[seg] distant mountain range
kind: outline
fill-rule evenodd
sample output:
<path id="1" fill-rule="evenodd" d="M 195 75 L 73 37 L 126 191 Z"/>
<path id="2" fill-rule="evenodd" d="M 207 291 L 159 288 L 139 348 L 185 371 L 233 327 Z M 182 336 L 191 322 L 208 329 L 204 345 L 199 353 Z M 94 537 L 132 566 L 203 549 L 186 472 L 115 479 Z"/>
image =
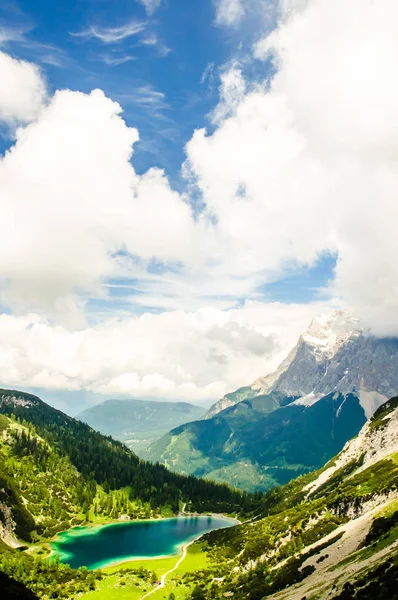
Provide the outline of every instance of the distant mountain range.
<path id="1" fill-rule="evenodd" d="M 172 429 L 178 426 L 202 418 L 206 409 L 184 402 L 170 402 L 148 401 L 129 399 L 111 399 L 89 408 L 78 414 L 76 418 L 86 423 L 96 430 L 123 442 L 136 453 L 140 455 L 145 448 L 160 438 Z"/>
<path id="2" fill-rule="evenodd" d="M 250 490 L 263 489 L 285 483 L 298 475 L 318 468 L 342 449 L 347 440 L 356 435 L 367 420 L 382 403 L 398 392 L 398 338 L 376 338 L 361 330 L 357 320 L 341 310 L 329 315 L 323 315 L 313 320 L 309 328 L 299 339 L 297 344 L 276 371 L 224 397 L 211 407 L 203 420 L 178 427 L 150 446 L 144 455 L 148 459 L 161 462 L 177 472 L 193 474 L 227 482 Z"/>

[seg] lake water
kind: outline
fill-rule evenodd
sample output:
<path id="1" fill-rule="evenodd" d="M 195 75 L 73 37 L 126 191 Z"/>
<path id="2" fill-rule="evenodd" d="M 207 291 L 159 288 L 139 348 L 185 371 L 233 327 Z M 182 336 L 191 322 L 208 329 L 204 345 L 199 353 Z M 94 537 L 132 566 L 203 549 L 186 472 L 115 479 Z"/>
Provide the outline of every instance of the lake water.
<path id="1" fill-rule="evenodd" d="M 184 517 L 186 516 L 149 521 L 134 521 L 91 527 L 77 527 L 62 533 L 51 543 L 52 550 L 59 555 L 61 562 L 69 564 L 74 568 L 85 566 L 89 569 L 102 568 L 116 562 L 141 558 L 154 558 L 177 555 L 183 545 L 210 531 L 235 525 L 235 520 L 219 516 L 204 516 Z"/>

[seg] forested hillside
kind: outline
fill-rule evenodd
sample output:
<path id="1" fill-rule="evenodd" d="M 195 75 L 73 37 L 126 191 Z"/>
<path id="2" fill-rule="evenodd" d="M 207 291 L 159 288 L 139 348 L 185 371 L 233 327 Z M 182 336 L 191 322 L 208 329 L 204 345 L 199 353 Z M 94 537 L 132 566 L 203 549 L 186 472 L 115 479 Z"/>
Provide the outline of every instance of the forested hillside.
<path id="1" fill-rule="evenodd" d="M 276 600 L 325 600 L 375 600 L 394 599 L 398 562 L 398 398 L 394 398 L 381 407 L 343 451 L 321 469 L 261 495 L 249 496 L 208 482 L 196 483 L 196 479 L 174 476 L 158 466 L 152 468 L 133 456 L 134 464 L 144 466 L 146 476 L 164 471 L 176 485 L 181 481 L 188 487 L 179 491 L 179 503 L 190 488 L 203 494 L 197 502 L 204 502 L 205 491 L 214 493 L 206 502 L 234 506 L 244 517 L 241 525 L 209 533 L 191 547 L 191 559 L 198 564 L 170 578 L 168 590 L 176 599 L 217 600 L 232 597 L 237 600 L 272 598 Z M 152 590 L 157 593 L 157 576 L 150 570 L 137 567 L 113 576 L 99 571 L 75 570 L 58 562 L 43 562 L 37 543 L 61 528 L 87 520 L 99 521 L 122 516 L 144 516 L 165 510 L 165 504 L 155 508 L 131 494 L 131 487 L 112 488 L 77 470 L 66 451 L 72 420 L 59 412 L 54 425 L 47 427 L 47 407 L 36 398 L 23 394 L 3 392 L 2 411 L 9 413 L 0 417 L 0 455 L 2 474 L 0 505 L 2 538 L 9 544 L 0 543 L 0 572 L 12 577 L 42 599 L 83 597 L 92 600 L 94 591 L 99 589 L 101 598 L 109 598 L 103 590 L 112 589 L 112 599 L 124 598 L 130 584 L 134 600 Z M 131 453 L 122 446 L 88 429 L 88 444 L 77 438 L 77 444 L 86 449 L 88 461 L 95 450 L 112 458 L 115 451 L 115 466 Z M 30 538 L 36 542 L 36 549 L 16 550 L 11 548 Z M 22 414 L 31 414 L 35 425 L 22 418 Z M 167 490 L 169 481 L 165 478 L 161 483 Z M 154 498 L 161 498 L 154 489 Z M 54 442 L 58 431 L 59 443 Z"/>
<path id="2" fill-rule="evenodd" d="M 173 513 L 178 512 L 182 501 L 190 509 L 196 511 L 216 510 L 220 512 L 241 510 L 251 502 L 248 495 L 232 489 L 225 485 L 219 485 L 192 477 L 185 477 L 171 473 L 162 465 L 152 465 L 140 459 L 121 443 L 95 432 L 88 426 L 47 405 L 37 397 L 21 392 L 0 390 L 0 412 L 22 425 L 24 429 L 11 429 L 13 456 L 29 455 L 32 463 L 43 472 L 57 468 L 61 472 L 70 473 L 70 478 L 75 477 L 78 494 L 77 506 L 84 512 L 93 507 L 93 502 L 100 486 L 103 493 L 108 496 L 104 503 L 114 512 L 109 506 L 109 494 L 114 495 L 120 504 L 119 513 L 126 509 L 122 498 L 127 494 L 129 500 L 138 505 L 145 505 L 144 513 L 135 516 L 148 516 L 166 509 Z M 11 465 L 8 472 L 15 473 L 15 466 Z M 38 443 L 38 436 L 44 440 L 45 444 Z M 51 465 L 51 461 L 58 461 L 57 466 Z M 64 487 L 70 487 L 69 480 Z M 25 474 L 24 481 L 30 479 Z"/>
<path id="3" fill-rule="evenodd" d="M 226 481 L 248 491 L 267 490 L 320 467 L 342 449 L 346 441 L 358 432 L 367 419 L 356 395 L 331 393 L 310 406 L 293 404 L 294 397 L 284 397 L 278 391 L 245 400 L 223 410 L 212 418 L 180 426 L 147 449 L 144 455 L 151 461 L 159 461 L 178 473 L 192 474 L 221 482 Z"/>
<path id="4" fill-rule="evenodd" d="M 90 427 L 52 408 L 35 396 L 18 391 L 0 390 L 0 571 L 14 578 L 42 598 L 58 597 L 71 598 L 75 592 L 82 593 L 94 588 L 101 575 L 82 569 L 76 571 L 63 564 L 42 562 L 41 554 L 21 551 L 29 544 L 43 542 L 65 529 L 88 522 L 99 523 L 117 519 L 144 518 L 175 515 L 184 504 L 186 510 L 249 513 L 256 510 L 263 499 L 258 495 L 253 497 L 222 485 L 173 474 L 162 466 L 149 464 L 140 459 L 122 444 L 93 431 Z M 139 575 L 149 580 L 154 577 L 149 571 Z"/>
<path id="5" fill-rule="evenodd" d="M 0 513 L 3 523 L 9 523 L 1 538 L 13 540 L 13 546 L 18 544 L 16 538 L 28 542 L 39 537 L 49 538 L 57 532 L 91 519 L 144 518 L 155 516 L 176 514 L 184 503 L 186 510 L 224 512 L 249 512 L 256 509 L 261 501 L 261 496 L 252 496 L 232 489 L 225 485 L 219 485 L 192 477 L 185 477 L 171 473 L 162 465 L 152 465 L 141 460 L 122 444 L 93 431 L 90 427 L 52 408 L 36 397 L 20 392 L 1 390 L 0 398 Z"/>

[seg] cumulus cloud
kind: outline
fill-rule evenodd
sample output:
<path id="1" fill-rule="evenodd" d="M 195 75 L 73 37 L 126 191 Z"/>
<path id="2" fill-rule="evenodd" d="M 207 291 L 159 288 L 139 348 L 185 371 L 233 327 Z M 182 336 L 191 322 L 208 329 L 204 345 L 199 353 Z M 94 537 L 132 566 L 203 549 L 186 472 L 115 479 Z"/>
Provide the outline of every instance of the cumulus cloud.
<path id="1" fill-rule="evenodd" d="M 377 335 L 398 334 L 398 244 L 395 230 L 398 214 L 398 85 L 394 74 L 398 60 L 398 6 L 395 0 L 283 0 L 277 29 L 257 42 L 253 50 L 256 60 L 274 61 L 275 74 L 263 81 L 248 81 L 238 63 L 222 75 L 219 106 L 213 111 L 213 131 L 197 130 L 186 147 L 187 159 L 183 169 L 188 180 L 186 195 L 173 190 L 165 174 L 156 168 L 138 176 L 131 163 L 138 132 L 124 123 L 119 105 L 97 90 L 88 95 L 66 90 L 58 92 L 26 120 L 28 124 L 17 130 L 15 143 L 0 161 L 0 270 L 2 299 L 18 316 L 32 310 L 78 330 L 74 334 L 43 321 L 25 323 L 22 317 L 4 317 L 24 332 L 11 334 L 7 343 L 14 349 L 3 356 L 6 371 L 30 385 L 78 386 L 106 393 L 137 395 L 195 398 L 213 398 L 267 371 L 267 357 L 275 356 L 283 335 L 261 326 L 246 305 L 238 318 L 230 307 L 240 298 L 255 297 L 263 285 L 297 266 L 314 264 L 325 251 L 339 255 L 330 293 L 340 297 Z M 84 299 L 105 293 L 102 283 L 118 276 L 133 277 L 137 293 L 131 300 L 143 310 L 149 306 L 170 312 L 86 329 L 84 323 Z M 272 316 L 279 328 L 287 315 L 259 302 L 257 310 Z M 28 106 L 32 88 L 22 89 L 21 102 Z M 215 317 L 204 317 L 200 307 L 213 307 Z M 190 211 L 199 194 L 202 210 Z M 21 342 L 17 348 L 10 343 L 14 334 Z"/>
<path id="2" fill-rule="evenodd" d="M 25 123 L 29 122 L 36 118 L 43 107 L 46 99 L 46 86 L 43 78 L 37 66 L 31 63 L 13 58 L 3 52 L 0 52 L 0 120 L 8 124 Z"/>
<path id="3" fill-rule="evenodd" d="M 217 223 L 217 233 L 229 258 L 223 265 L 238 273 L 276 273 L 285 264 L 312 264 L 323 251 L 337 252 L 339 257 L 333 288 L 377 334 L 398 334 L 398 274 L 394 259 L 398 250 L 397 238 L 393 231 L 398 215 L 397 195 L 398 191 L 396 152 L 398 145 L 398 86 L 394 74 L 398 56 L 398 6 L 394 0 L 369 1 L 317 0 L 296 1 L 287 0 L 281 4 L 279 24 L 275 31 L 257 43 L 253 51 L 258 59 L 273 60 L 276 72 L 272 79 L 252 85 L 234 106 L 233 113 L 225 116 L 214 133 L 208 136 L 204 130 L 197 131 L 187 146 L 188 161 L 186 169 L 196 181 L 209 211 Z"/>
<path id="4" fill-rule="evenodd" d="M 63 327 L 50 324 L 37 315 L 20 316 L 0 315 L 0 381 L 7 386 L 81 390 L 126 397 L 177 399 L 203 402 L 216 399 L 239 386 L 247 384 L 274 368 L 294 343 L 299 335 L 308 325 L 313 314 L 325 309 L 325 305 L 286 305 L 271 303 L 248 302 L 244 307 L 227 311 L 204 309 L 195 312 L 175 311 L 108 321 L 97 327 L 71 332 Z"/>
<path id="5" fill-rule="evenodd" d="M 220 101 L 211 115 L 213 123 L 220 124 L 225 118 L 234 114 L 237 108 L 244 98 L 246 89 L 246 83 L 238 64 L 234 64 L 222 73 L 220 77 L 219 95 Z"/>
<path id="6" fill-rule="evenodd" d="M 157 169 L 152 169 L 140 177 L 135 172 L 130 162 L 133 144 L 139 139 L 137 130 L 128 128 L 120 116 L 121 108 L 97 90 L 88 95 L 65 90 L 57 93 L 42 111 L 40 119 L 17 131 L 15 144 L 0 162 L 0 186 L 1 194 L 0 213 L 3 231 L 0 241 L 0 273 L 3 286 L 2 299 L 17 312 L 37 310 L 71 325 L 82 325 L 82 296 L 101 292 L 100 283 L 103 279 L 120 273 L 124 255 L 139 256 L 141 261 L 149 261 L 154 257 L 161 261 L 177 262 L 188 250 L 193 240 L 193 222 L 189 206 L 170 187 L 163 173 Z"/>

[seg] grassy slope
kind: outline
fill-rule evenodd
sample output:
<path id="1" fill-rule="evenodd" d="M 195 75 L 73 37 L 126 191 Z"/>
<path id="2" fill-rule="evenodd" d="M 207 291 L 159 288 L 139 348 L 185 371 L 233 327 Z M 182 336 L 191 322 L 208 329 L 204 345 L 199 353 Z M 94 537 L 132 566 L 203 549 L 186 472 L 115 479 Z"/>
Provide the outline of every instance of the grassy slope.
<path id="1" fill-rule="evenodd" d="M 156 584 L 150 584 L 143 582 L 130 571 L 141 567 L 156 573 L 158 579 L 175 566 L 179 559 L 178 557 L 140 561 L 130 561 L 121 565 L 107 568 L 103 570 L 105 577 L 98 585 L 97 591 L 88 593 L 81 597 L 85 600 L 123 600 L 127 598 L 137 600 L 145 593 L 151 590 L 155 590 L 149 597 L 153 600 L 162 600 L 174 592 L 176 600 L 184 599 L 194 588 L 193 583 L 185 582 L 184 578 L 187 573 L 192 573 L 205 568 L 209 565 L 209 560 L 201 544 L 199 543 L 189 547 L 185 558 L 179 567 L 167 578 L 165 587 L 156 591 Z"/>

